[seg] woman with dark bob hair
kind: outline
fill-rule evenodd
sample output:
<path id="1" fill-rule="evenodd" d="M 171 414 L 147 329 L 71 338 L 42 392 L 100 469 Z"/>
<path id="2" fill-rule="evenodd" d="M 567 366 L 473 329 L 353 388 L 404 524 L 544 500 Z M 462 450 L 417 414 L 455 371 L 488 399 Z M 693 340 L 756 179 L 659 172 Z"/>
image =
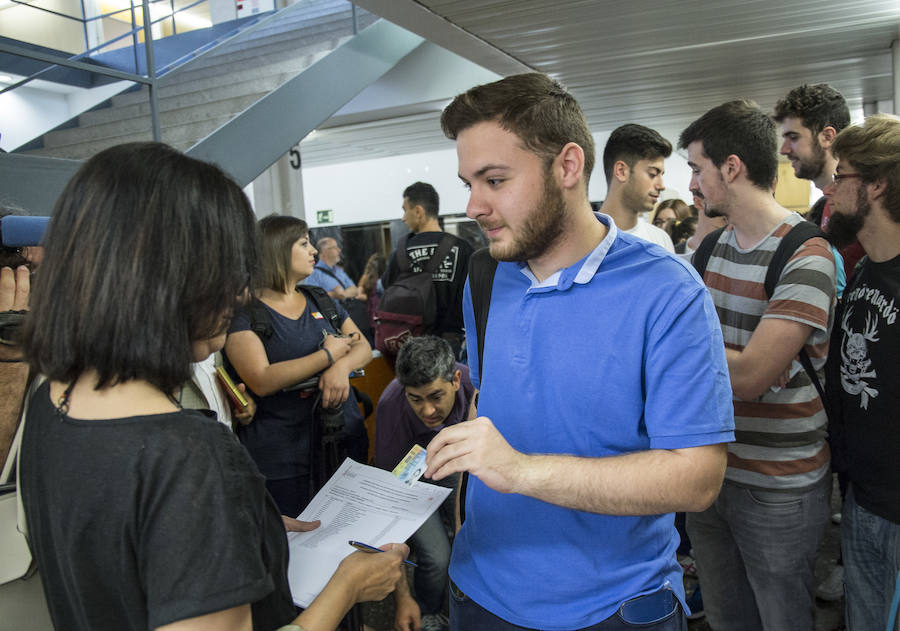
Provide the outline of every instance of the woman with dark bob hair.
<path id="1" fill-rule="evenodd" d="M 347 556 L 319 597 L 298 617 L 286 578 L 288 551 L 283 522 L 258 470 L 227 427 L 199 412 L 180 409 L 172 395 L 190 376 L 190 364 L 221 348 L 232 311 L 245 296 L 256 261 L 254 216 L 240 188 L 218 169 L 157 143 L 134 143 L 106 149 L 85 163 L 70 181 L 56 205 L 45 240 L 46 254 L 36 278 L 22 342 L 32 370 L 47 377 L 31 396 L 21 451 L 21 485 L 31 544 L 56 628 L 95 631 L 130 629 L 201 630 L 270 630 L 298 624 L 311 631 L 332 630 L 354 602 L 385 597 L 401 577 L 405 545 L 390 546 L 387 554 Z"/>
<path id="2" fill-rule="evenodd" d="M 238 428 L 238 436 L 267 480 L 266 485 L 284 515 L 296 517 L 311 499 L 322 447 L 316 439 L 316 397 L 321 396 L 321 407 L 342 410 L 347 455 L 363 463 L 367 462 L 368 442 L 361 412 L 349 385 L 349 374 L 371 361 L 371 348 L 341 304 L 330 300 L 338 314 L 334 327 L 324 312 L 326 308 L 313 302 L 313 295 L 298 285 L 314 271 L 316 250 L 310 241 L 307 224 L 297 217 L 272 215 L 260 220 L 261 270 L 257 302 L 235 314 L 225 346 L 227 357 L 257 401 L 257 411 L 252 422 Z M 295 385 L 317 376 L 320 393 L 291 389 Z M 254 315 L 269 328 L 262 336 L 253 331 Z"/>

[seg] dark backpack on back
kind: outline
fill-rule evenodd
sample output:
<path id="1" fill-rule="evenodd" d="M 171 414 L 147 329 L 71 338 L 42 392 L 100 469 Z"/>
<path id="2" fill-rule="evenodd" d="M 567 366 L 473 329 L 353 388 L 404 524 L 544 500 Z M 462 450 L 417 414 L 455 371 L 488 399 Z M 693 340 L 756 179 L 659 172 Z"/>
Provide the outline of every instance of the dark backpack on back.
<path id="1" fill-rule="evenodd" d="M 401 238 L 397 248 L 397 260 L 400 271 L 399 276 L 385 291 L 375 312 L 375 348 L 388 356 L 395 356 L 407 338 L 421 335 L 431 332 L 437 319 L 437 303 L 433 279 L 433 274 L 438 268 L 453 246 L 453 240 L 450 235 L 444 234 L 427 264 L 417 273 L 412 270 L 412 263 L 408 255 L 407 248 L 408 235 Z"/>

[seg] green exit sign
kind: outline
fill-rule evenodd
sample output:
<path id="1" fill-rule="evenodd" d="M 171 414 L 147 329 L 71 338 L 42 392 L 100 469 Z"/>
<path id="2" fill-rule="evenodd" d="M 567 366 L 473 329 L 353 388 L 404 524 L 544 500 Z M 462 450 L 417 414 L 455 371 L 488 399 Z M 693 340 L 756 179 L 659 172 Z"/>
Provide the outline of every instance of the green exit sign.
<path id="1" fill-rule="evenodd" d="M 317 221 L 318 224 L 327 224 L 333 222 L 333 209 L 328 209 L 326 210 L 320 210 L 316 211 Z"/>

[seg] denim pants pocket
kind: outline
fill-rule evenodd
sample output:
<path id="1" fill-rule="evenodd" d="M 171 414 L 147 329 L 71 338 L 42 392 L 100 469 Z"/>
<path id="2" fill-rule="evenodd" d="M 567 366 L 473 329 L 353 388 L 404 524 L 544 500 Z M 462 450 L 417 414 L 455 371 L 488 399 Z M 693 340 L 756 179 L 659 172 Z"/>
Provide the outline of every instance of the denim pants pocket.
<path id="1" fill-rule="evenodd" d="M 648 629 L 654 629 L 660 631 L 679 631 L 684 628 L 684 617 L 682 613 L 680 604 L 671 589 L 666 588 L 656 592 L 631 599 L 621 605 L 616 615 L 623 628 Z"/>

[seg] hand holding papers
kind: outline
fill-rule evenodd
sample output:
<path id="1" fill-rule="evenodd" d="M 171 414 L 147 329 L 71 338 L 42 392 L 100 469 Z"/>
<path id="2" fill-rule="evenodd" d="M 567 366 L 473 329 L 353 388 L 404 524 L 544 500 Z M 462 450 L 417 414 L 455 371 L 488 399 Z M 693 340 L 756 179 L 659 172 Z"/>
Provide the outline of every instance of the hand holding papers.
<path id="1" fill-rule="evenodd" d="M 348 540 L 364 541 L 375 546 L 380 546 L 390 542 L 402 542 L 409 538 L 440 505 L 452 489 L 418 482 L 409 486 L 387 471 L 357 463 L 348 458 L 298 517 L 305 521 L 321 520 L 322 525 L 312 532 L 288 532 L 290 555 L 288 575 L 294 602 L 306 608 L 323 588 L 343 558 L 354 551 L 347 544 Z"/>

